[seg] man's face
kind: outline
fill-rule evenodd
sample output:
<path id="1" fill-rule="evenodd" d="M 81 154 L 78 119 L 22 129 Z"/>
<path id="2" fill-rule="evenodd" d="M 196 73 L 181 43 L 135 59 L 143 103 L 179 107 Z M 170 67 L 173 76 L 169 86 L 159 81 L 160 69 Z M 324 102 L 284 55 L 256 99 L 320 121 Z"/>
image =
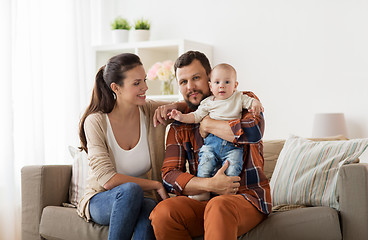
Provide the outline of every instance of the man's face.
<path id="1" fill-rule="evenodd" d="M 196 109 L 202 100 L 210 95 L 209 83 L 209 79 L 204 68 L 201 64 L 200 61 L 195 59 L 190 65 L 180 68 L 178 68 L 176 74 L 179 85 L 179 89 L 184 98 L 188 105 L 192 109 Z"/>

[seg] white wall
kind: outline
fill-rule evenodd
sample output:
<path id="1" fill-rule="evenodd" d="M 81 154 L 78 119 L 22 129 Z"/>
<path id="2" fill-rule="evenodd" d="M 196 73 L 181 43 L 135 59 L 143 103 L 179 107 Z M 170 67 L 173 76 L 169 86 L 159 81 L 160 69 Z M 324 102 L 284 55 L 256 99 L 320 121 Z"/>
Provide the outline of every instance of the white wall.
<path id="1" fill-rule="evenodd" d="M 247 0 L 190 0 L 184 1 L 160 0 L 153 1 L 149 0 L 132 1 L 126 0 L 104 0 L 106 4 L 102 11 L 104 16 L 109 16 L 111 19 L 104 19 L 105 26 L 102 26 L 102 32 L 109 34 L 109 22 L 117 15 L 121 15 L 131 20 L 144 16 L 152 21 L 151 40 L 163 39 L 184 38 L 209 43 L 214 46 L 214 64 L 226 61 L 238 69 L 239 90 L 252 90 L 259 96 L 265 108 L 266 126 L 265 139 L 285 138 L 291 133 L 306 137 L 311 137 L 314 113 L 329 112 L 344 112 L 347 121 L 348 137 L 353 138 L 368 137 L 368 30 L 368 1 L 352 0 L 316 0 L 312 1 L 276 0 L 253 1 Z"/>

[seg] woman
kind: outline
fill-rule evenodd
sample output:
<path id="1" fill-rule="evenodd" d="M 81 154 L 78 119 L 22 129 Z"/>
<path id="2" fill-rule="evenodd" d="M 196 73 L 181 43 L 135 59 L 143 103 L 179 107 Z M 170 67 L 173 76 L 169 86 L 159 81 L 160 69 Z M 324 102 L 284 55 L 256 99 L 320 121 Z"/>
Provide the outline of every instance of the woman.
<path id="1" fill-rule="evenodd" d="M 154 194 L 159 199 L 166 199 L 168 196 L 161 182 L 161 168 L 164 155 L 164 135 L 165 127 L 161 125 L 155 128 L 152 123 L 155 109 L 162 103 L 146 100 L 146 94 L 147 88 L 145 71 L 138 56 L 128 53 L 124 53 L 111 58 L 106 65 L 100 68 L 96 76 L 91 102 L 80 121 L 80 132 L 81 148 L 87 152 L 90 167 L 87 187 L 84 196 L 78 204 L 78 214 L 87 221 L 91 220 L 102 225 L 109 225 L 109 239 L 131 239 L 134 231 L 134 239 L 154 239 L 153 231 L 148 216 L 157 203 L 150 198 L 144 196 L 143 192 L 147 193 L 151 192 L 151 198 Z"/>

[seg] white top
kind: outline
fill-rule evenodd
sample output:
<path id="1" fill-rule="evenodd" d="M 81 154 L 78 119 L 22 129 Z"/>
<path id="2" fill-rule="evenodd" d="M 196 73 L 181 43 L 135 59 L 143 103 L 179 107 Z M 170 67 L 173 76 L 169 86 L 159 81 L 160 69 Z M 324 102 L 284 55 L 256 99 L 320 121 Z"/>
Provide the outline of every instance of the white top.
<path id="1" fill-rule="evenodd" d="M 123 174 L 136 177 L 139 177 L 148 172 L 151 168 L 151 162 L 149 152 L 149 148 L 147 138 L 147 131 L 145 123 L 145 116 L 139 108 L 140 112 L 140 137 L 138 142 L 136 146 L 129 150 L 125 150 L 120 147 L 117 142 L 113 133 L 110 121 L 106 113 L 107 122 L 107 140 L 110 147 L 114 156 L 116 164 L 116 169 L 117 173 Z"/>
<path id="2" fill-rule="evenodd" d="M 242 109 L 248 109 L 252 106 L 253 99 L 247 95 L 239 91 L 235 91 L 229 98 L 222 100 L 215 100 L 213 95 L 208 97 L 201 102 L 197 110 L 193 113 L 195 117 L 195 123 L 199 123 L 205 116 L 209 115 L 212 119 L 219 120 L 230 120 L 237 119 L 241 118 Z"/>

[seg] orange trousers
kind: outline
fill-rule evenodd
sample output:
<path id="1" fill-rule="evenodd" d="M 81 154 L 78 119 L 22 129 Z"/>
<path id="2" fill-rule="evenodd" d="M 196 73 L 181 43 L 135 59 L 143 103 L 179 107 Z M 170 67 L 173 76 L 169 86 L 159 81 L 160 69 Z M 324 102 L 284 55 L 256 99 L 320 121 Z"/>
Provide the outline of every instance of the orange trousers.
<path id="1" fill-rule="evenodd" d="M 250 230 L 266 218 L 266 215 L 260 212 L 248 201 L 242 195 L 223 195 L 212 198 L 210 201 L 198 201 L 184 196 L 180 196 L 167 199 L 159 203 L 151 213 L 150 218 L 157 240 L 190 240 L 195 237 L 204 235 L 204 239 L 214 240 L 218 239 L 221 240 L 236 239 Z"/>

